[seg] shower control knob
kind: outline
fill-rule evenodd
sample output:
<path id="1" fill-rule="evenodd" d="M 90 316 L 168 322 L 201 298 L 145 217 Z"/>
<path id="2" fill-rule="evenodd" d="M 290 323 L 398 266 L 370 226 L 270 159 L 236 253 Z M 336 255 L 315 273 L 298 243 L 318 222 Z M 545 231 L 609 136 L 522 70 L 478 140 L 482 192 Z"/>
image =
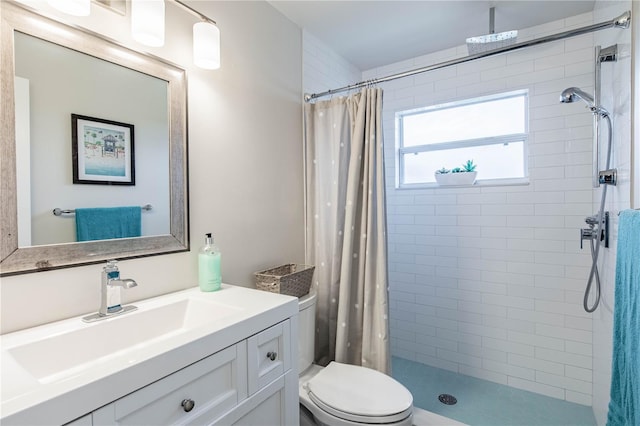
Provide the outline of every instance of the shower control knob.
<path id="1" fill-rule="evenodd" d="M 181 404 L 185 412 L 190 412 L 195 406 L 195 402 L 191 399 L 184 399 Z"/>
<path id="2" fill-rule="evenodd" d="M 591 228 L 584 228 L 580 229 L 580 248 L 583 249 L 583 241 L 586 240 L 597 240 L 598 234 L 598 230 Z"/>
<path id="3" fill-rule="evenodd" d="M 277 357 L 277 353 L 275 352 L 271 351 L 266 354 L 266 355 L 271 361 L 275 361 Z"/>

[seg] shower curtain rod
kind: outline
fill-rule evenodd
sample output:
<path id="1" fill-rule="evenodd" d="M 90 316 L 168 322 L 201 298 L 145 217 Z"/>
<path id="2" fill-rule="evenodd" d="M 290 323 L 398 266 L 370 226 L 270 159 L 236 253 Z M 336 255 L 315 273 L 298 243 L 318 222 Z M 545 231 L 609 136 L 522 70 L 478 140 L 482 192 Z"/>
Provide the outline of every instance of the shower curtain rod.
<path id="1" fill-rule="evenodd" d="M 318 98 L 330 95 L 398 79 L 467 62 L 536 45 L 559 40 L 592 32 L 609 28 L 621 28 L 626 29 L 629 27 L 631 19 L 631 12 L 627 11 L 618 17 L 611 20 L 551 35 L 538 38 L 504 47 L 435 64 L 379 78 L 364 81 L 339 88 L 311 94 L 304 93 L 304 101 L 309 102 Z"/>

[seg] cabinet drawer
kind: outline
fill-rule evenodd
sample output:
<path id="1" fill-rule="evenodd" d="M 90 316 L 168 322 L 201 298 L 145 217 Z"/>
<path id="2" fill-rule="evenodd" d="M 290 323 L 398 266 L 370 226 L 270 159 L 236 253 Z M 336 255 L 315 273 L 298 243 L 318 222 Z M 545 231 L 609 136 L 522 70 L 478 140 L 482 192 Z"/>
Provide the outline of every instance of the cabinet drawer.
<path id="1" fill-rule="evenodd" d="M 247 397 L 245 361 L 246 347 L 244 341 L 221 351 L 149 385 L 94 412 L 94 424 L 143 425 L 210 423 L 236 406 L 239 402 Z"/>
<path id="2" fill-rule="evenodd" d="M 291 368 L 290 335 L 290 321 L 286 320 L 250 337 L 247 341 L 248 365 L 248 390 L 250 395 L 256 392 L 283 374 Z"/>

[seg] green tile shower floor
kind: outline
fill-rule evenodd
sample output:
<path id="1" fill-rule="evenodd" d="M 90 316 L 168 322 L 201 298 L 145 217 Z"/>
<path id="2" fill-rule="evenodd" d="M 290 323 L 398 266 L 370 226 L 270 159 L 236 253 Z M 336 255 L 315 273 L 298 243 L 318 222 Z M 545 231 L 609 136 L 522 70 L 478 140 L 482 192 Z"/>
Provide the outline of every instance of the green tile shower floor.
<path id="1" fill-rule="evenodd" d="M 392 357 L 392 375 L 413 393 L 415 406 L 473 426 L 591 426 L 596 424 L 591 407 L 581 405 L 560 400 L 440 369 L 435 368 L 401 358 Z M 438 400 L 439 394 L 452 394 L 457 400 L 456 405 L 445 405 Z"/>

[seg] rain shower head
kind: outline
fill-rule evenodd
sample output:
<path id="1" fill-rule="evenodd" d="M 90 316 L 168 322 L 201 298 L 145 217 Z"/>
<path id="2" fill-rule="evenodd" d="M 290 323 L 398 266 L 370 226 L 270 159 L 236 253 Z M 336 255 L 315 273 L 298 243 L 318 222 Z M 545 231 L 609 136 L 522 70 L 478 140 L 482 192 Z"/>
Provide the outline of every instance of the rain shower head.
<path id="1" fill-rule="evenodd" d="M 507 31 L 499 33 L 495 33 L 495 7 L 490 7 L 490 23 L 489 27 L 490 33 L 485 35 L 478 36 L 467 38 L 466 41 L 469 55 L 473 55 L 509 46 L 515 43 L 517 39 L 518 32 L 517 30 Z"/>
<path id="2" fill-rule="evenodd" d="M 594 98 L 589 94 L 576 87 L 571 87 L 566 89 L 561 93 L 560 98 L 560 103 L 571 103 L 575 102 L 579 99 L 584 101 L 592 112 L 603 116 L 607 116 L 610 114 L 603 108 L 599 107 L 595 105 Z"/>

